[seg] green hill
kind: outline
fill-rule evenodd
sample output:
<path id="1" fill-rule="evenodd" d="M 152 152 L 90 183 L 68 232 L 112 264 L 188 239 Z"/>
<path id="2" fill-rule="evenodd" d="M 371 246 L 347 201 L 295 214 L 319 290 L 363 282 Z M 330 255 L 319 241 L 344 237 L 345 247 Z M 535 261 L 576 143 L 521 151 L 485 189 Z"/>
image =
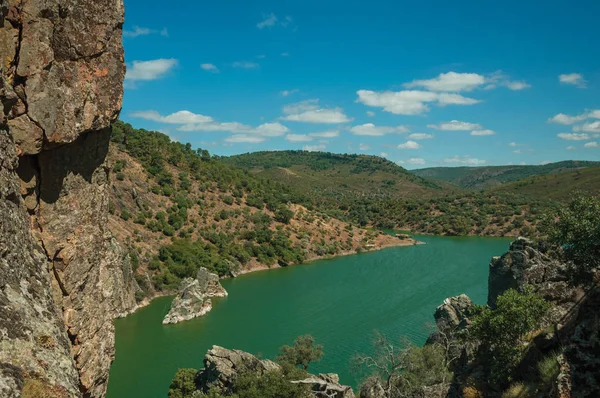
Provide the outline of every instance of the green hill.
<path id="1" fill-rule="evenodd" d="M 394 163 L 381 157 L 349 154 L 336 154 L 324 152 L 290 151 L 264 151 L 220 158 L 220 160 L 230 165 L 286 184 L 304 192 L 337 199 L 343 199 L 351 196 L 375 199 L 400 198 L 415 198 L 439 196 L 447 191 L 449 184 L 442 182 L 435 182 L 415 175 Z"/>
<path id="2" fill-rule="evenodd" d="M 534 176 L 502 185 L 491 190 L 492 192 L 513 193 L 536 199 L 567 202 L 572 198 L 574 193 L 578 192 L 587 195 L 596 196 L 600 195 L 600 166 L 595 167 L 590 167 L 550 174 Z"/>
<path id="3" fill-rule="evenodd" d="M 563 161 L 544 165 L 530 166 L 510 165 L 502 166 L 464 167 L 438 167 L 413 170 L 412 173 L 420 177 L 433 179 L 437 181 L 443 181 L 455 184 L 461 188 L 478 190 L 495 187 L 506 183 L 540 175 L 556 174 L 589 167 L 600 166 L 600 162 L 584 161 Z"/>

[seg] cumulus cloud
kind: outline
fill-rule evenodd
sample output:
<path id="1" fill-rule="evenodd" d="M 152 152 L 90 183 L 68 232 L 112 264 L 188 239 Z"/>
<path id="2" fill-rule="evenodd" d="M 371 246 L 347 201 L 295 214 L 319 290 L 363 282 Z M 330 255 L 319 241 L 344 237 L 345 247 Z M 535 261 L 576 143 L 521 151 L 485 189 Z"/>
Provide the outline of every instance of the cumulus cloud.
<path id="1" fill-rule="evenodd" d="M 303 134 L 289 134 L 285 137 L 287 141 L 294 142 L 309 142 L 313 140 L 311 136 Z"/>
<path id="2" fill-rule="evenodd" d="M 448 122 L 443 122 L 439 124 L 430 124 L 426 126 L 433 129 L 448 131 L 460 131 L 477 130 L 483 127 L 479 124 L 454 120 L 452 120 Z"/>
<path id="3" fill-rule="evenodd" d="M 444 158 L 442 161 L 443 163 L 452 164 L 468 165 L 472 166 L 477 165 L 481 165 L 486 163 L 486 161 L 481 159 L 473 158 L 469 156 L 455 156 L 451 158 Z"/>
<path id="4" fill-rule="evenodd" d="M 260 65 L 258 63 L 249 61 L 238 61 L 232 63 L 232 67 L 236 68 L 247 69 L 255 69 L 259 68 Z"/>
<path id="5" fill-rule="evenodd" d="M 131 66 L 127 70 L 125 79 L 131 81 L 146 81 L 158 79 L 162 77 L 177 65 L 178 61 L 175 59 L 156 59 L 158 60 L 142 61 L 133 61 Z"/>
<path id="6" fill-rule="evenodd" d="M 243 134 L 235 134 L 225 139 L 226 142 L 233 143 L 260 143 L 265 141 L 265 138 L 257 135 Z"/>
<path id="7" fill-rule="evenodd" d="M 577 132 L 600 133 L 600 121 L 596 121 L 594 122 L 587 122 L 582 125 L 576 126 L 573 127 L 573 132 Z"/>
<path id="8" fill-rule="evenodd" d="M 406 142 L 397 146 L 398 149 L 417 149 L 421 148 L 421 145 L 414 141 L 410 141 L 410 140 Z"/>
<path id="9" fill-rule="evenodd" d="M 318 105 L 319 100 L 314 99 L 288 105 L 283 108 L 283 112 L 286 116 L 282 116 L 282 120 L 309 123 L 336 124 L 350 122 L 351 120 L 343 111 L 341 108 L 323 108 Z"/>
<path id="10" fill-rule="evenodd" d="M 371 147 L 367 144 L 362 143 L 360 144 L 359 145 L 359 150 L 362 151 L 366 151 L 371 149 Z"/>
<path id="11" fill-rule="evenodd" d="M 340 132 L 336 130 L 331 130 L 333 131 L 327 131 L 311 133 L 310 132 L 309 136 L 323 138 L 334 138 L 339 136 L 340 134 Z"/>
<path id="12" fill-rule="evenodd" d="M 199 114 L 196 114 L 186 110 L 179 111 L 162 117 L 157 111 L 151 110 L 146 111 L 131 112 L 132 117 L 164 123 L 171 124 L 182 124 L 205 123 L 209 123 L 213 121 L 212 117 Z"/>
<path id="13" fill-rule="evenodd" d="M 432 139 L 435 137 L 431 134 L 419 133 L 412 133 L 414 134 L 410 134 L 407 138 L 411 140 L 417 140 Z"/>
<path id="14" fill-rule="evenodd" d="M 479 129 L 481 130 L 477 130 L 471 131 L 470 135 L 475 136 L 487 136 L 496 134 L 496 132 L 492 130 L 488 129 Z"/>
<path id="15" fill-rule="evenodd" d="M 368 117 L 374 117 L 376 115 L 375 112 L 371 111 L 367 111 L 366 113 Z"/>
<path id="16" fill-rule="evenodd" d="M 206 71 L 214 73 L 218 73 L 220 72 L 216 65 L 209 63 L 204 63 L 200 65 L 201 69 L 205 70 Z"/>
<path id="17" fill-rule="evenodd" d="M 371 107 L 381 107 L 385 111 L 395 114 L 410 115 L 419 115 L 428 112 L 430 109 L 427 103 L 437 104 L 438 106 L 453 105 L 473 105 L 482 101 L 465 97 L 459 94 L 449 93 L 442 93 L 414 90 L 407 90 L 395 92 L 391 91 L 387 91 L 377 92 L 369 90 L 357 90 L 358 97 L 357 101 Z"/>
<path id="18" fill-rule="evenodd" d="M 394 127 L 390 126 L 377 126 L 372 123 L 366 123 L 366 124 L 355 126 L 349 129 L 351 133 L 355 135 L 366 136 L 382 136 L 387 134 L 396 133 L 406 133 L 410 131 L 407 127 L 399 125 Z"/>
<path id="19" fill-rule="evenodd" d="M 435 78 L 426 80 L 414 80 L 409 83 L 405 83 L 403 86 L 407 88 L 412 88 L 421 87 L 431 91 L 446 91 L 450 92 L 471 91 L 485 83 L 485 77 L 475 73 L 463 73 L 449 72 L 447 73 L 442 73 Z"/>
<path id="20" fill-rule="evenodd" d="M 304 145 L 302 149 L 306 151 L 323 151 L 326 149 L 326 145 L 324 144 L 321 144 L 317 145 Z"/>
<path id="21" fill-rule="evenodd" d="M 558 76 L 559 80 L 560 83 L 574 85 L 579 88 L 586 88 L 587 83 L 584 79 L 583 75 L 578 73 L 572 73 L 568 74 L 561 74 Z"/>
<path id="22" fill-rule="evenodd" d="M 600 110 L 591 110 L 583 113 L 579 115 L 574 116 L 570 116 L 563 113 L 560 113 L 548 119 L 548 123 L 554 123 L 566 125 L 569 125 L 577 123 L 587 119 L 600 119 Z"/>
<path id="23" fill-rule="evenodd" d="M 123 32 L 123 36 L 128 37 L 134 38 L 140 36 L 144 36 L 154 34 L 159 34 L 166 37 L 168 36 L 168 33 L 167 28 L 164 28 L 160 31 L 148 28 L 136 26 L 135 27 L 134 25 L 133 30 L 124 30 Z"/>
<path id="24" fill-rule="evenodd" d="M 577 148 L 574 146 L 568 146 L 567 145 L 566 150 L 574 150 Z"/>
<path id="25" fill-rule="evenodd" d="M 600 146 L 597 142 L 593 141 L 595 142 L 589 142 L 585 144 L 584 145 L 585 148 L 599 148 Z"/>
<path id="26" fill-rule="evenodd" d="M 590 138 L 588 134 L 568 133 L 561 133 L 557 134 L 557 136 L 562 139 L 572 141 L 580 141 L 587 140 Z"/>
<path id="27" fill-rule="evenodd" d="M 378 155 L 381 155 L 379 156 L 385 158 L 389 157 L 389 154 L 385 152 L 382 152 Z"/>
<path id="28" fill-rule="evenodd" d="M 396 163 L 400 164 L 417 165 L 423 165 L 426 163 L 424 159 L 422 158 L 412 157 L 405 161 L 401 160 Z"/>

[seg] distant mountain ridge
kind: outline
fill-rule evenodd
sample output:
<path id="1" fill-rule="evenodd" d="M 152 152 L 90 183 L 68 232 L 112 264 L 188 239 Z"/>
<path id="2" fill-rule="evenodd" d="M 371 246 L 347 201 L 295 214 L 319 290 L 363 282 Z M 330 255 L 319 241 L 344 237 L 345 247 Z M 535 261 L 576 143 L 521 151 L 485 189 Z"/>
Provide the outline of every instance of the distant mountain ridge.
<path id="1" fill-rule="evenodd" d="M 503 184 L 535 176 L 561 173 L 573 170 L 578 169 L 596 166 L 600 166 L 600 162 L 568 160 L 544 165 L 517 165 L 495 166 L 467 167 L 436 167 L 412 170 L 411 172 L 419 177 L 432 179 L 436 181 L 445 181 L 456 185 L 464 189 L 485 189 L 499 186 Z"/>

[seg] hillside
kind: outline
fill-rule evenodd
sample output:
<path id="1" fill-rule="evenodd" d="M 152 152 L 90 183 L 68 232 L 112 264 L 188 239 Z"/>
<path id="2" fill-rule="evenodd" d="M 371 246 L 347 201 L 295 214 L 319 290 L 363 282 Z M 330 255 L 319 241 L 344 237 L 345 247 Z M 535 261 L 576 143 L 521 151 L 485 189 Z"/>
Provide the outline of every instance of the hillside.
<path id="1" fill-rule="evenodd" d="M 376 156 L 345 154 L 336 154 L 325 152 L 291 151 L 265 151 L 220 158 L 223 162 L 254 174 L 270 178 L 298 188 L 303 192 L 312 192 L 320 196 L 335 198 L 346 198 L 352 196 L 374 199 L 432 197 L 445 193 L 448 184 L 441 182 L 435 182 L 416 176 L 389 160 Z"/>
<path id="2" fill-rule="evenodd" d="M 153 293 L 154 289 L 168 291 L 174 289 L 182 278 L 194 275 L 199 266 L 203 266 L 223 277 L 254 270 L 299 263 L 313 259 L 396 245 L 413 244 L 413 240 L 405 240 L 356 227 L 303 206 L 304 198 L 284 185 L 231 167 L 212 158 L 206 150 L 192 150 L 190 145 L 173 142 L 164 134 L 136 129 L 120 121 L 113 126 L 109 158 L 114 173 L 111 192 L 109 227 L 114 236 L 128 248 L 138 282 L 145 292 L 138 294 L 138 299 Z"/>
<path id="3" fill-rule="evenodd" d="M 556 174 L 560 173 L 588 167 L 599 166 L 600 162 L 582 161 L 561 161 L 563 162 L 550 163 L 545 165 L 527 166 L 514 165 L 500 166 L 466 167 L 440 167 L 412 170 L 412 173 L 419 177 L 432 179 L 436 181 L 443 181 L 451 183 L 465 189 L 479 190 L 498 186 L 502 184 L 527 178 L 540 175 Z"/>
<path id="4" fill-rule="evenodd" d="M 574 193 L 578 192 L 585 195 L 594 196 L 600 195 L 600 166 L 596 167 L 590 167 L 553 174 L 535 176 L 502 185 L 496 188 L 492 189 L 492 192 L 499 193 L 517 193 L 521 195 L 535 199 L 542 199 L 563 202 L 567 202 L 572 199 Z"/>

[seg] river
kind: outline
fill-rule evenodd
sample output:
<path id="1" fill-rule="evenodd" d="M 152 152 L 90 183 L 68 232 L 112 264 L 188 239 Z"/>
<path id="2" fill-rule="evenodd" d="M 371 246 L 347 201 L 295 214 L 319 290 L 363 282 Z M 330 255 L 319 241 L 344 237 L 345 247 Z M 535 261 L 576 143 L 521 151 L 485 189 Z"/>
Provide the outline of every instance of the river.
<path id="1" fill-rule="evenodd" d="M 351 371 L 351 359 L 356 353 L 369 353 L 375 329 L 398 341 L 404 335 L 416 344 L 423 344 L 429 332 L 425 324 L 432 323 L 434 310 L 446 297 L 467 293 L 476 303 L 484 304 L 487 297 L 488 264 L 492 256 L 503 254 L 508 248 L 510 239 L 501 238 L 416 236 L 427 245 L 389 248 L 379 251 L 317 261 L 302 265 L 253 273 L 222 281 L 230 296 L 213 300 L 213 310 L 205 316 L 175 325 L 161 325 L 162 319 L 169 309 L 171 297 L 163 297 L 132 315 L 116 321 L 116 359 L 111 368 L 107 398 L 166 398 L 170 381 L 179 367 L 201 368 L 204 354 L 213 345 L 244 350 L 268 358 L 274 358 L 282 344 L 291 344 L 297 335 L 310 334 L 325 348 L 323 360 L 310 368 L 311 372 L 338 372 L 342 383 L 356 386 L 360 377 Z"/>

